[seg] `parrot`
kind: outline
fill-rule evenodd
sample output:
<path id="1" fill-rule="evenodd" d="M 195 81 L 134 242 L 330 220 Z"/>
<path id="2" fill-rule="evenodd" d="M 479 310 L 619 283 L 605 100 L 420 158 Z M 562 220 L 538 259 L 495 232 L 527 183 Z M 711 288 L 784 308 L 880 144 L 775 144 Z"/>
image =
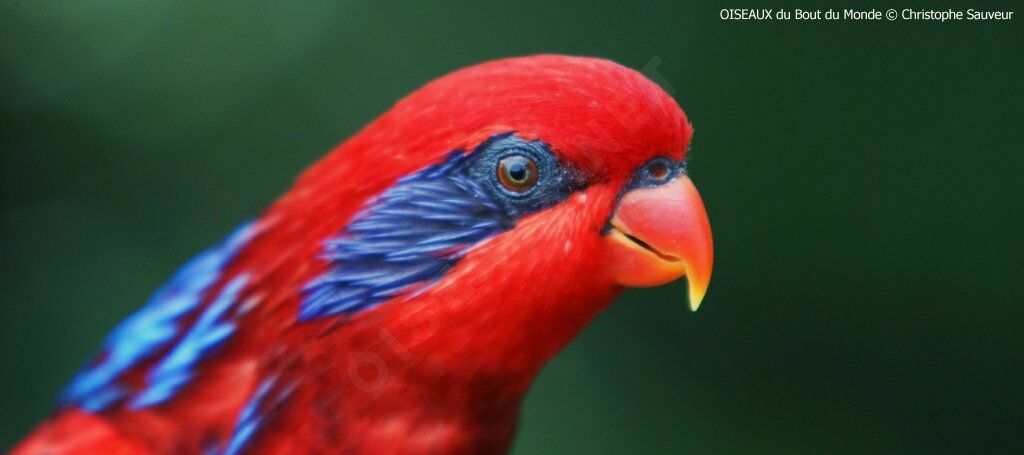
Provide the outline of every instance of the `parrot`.
<path id="1" fill-rule="evenodd" d="M 511 449 L 524 396 L 543 367 L 627 288 L 659 286 L 685 277 L 689 306 L 696 311 L 709 287 L 713 258 L 710 222 L 686 164 L 694 127 L 672 96 L 639 72 L 602 58 L 546 54 L 493 60 L 454 71 L 415 90 L 304 171 L 268 209 L 186 263 L 135 312 L 119 323 L 59 396 L 51 414 L 14 447 L 12 454 L 294 454 L 317 453 L 390 454 L 504 453 Z"/>

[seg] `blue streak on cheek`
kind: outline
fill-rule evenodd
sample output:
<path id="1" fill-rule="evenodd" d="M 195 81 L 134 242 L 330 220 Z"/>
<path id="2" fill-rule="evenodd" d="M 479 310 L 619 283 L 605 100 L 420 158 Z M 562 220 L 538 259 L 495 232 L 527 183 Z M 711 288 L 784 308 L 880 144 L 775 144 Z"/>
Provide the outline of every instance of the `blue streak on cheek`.
<path id="1" fill-rule="evenodd" d="M 252 223 L 246 223 L 221 244 L 202 253 L 183 266 L 172 278 L 151 297 L 145 306 L 118 325 L 105 340 L 101 357 L 77 375 L 62 394 L 58 404 L 65 406 L 73 405 L 92 412 L 100 412 L 128 396 L 129 390 L 117 381 L 121 375 L 140 363 L 149 359 L 176 338 L 181 332 L 178 323 L 180 318 L 196 309 L 202 303 L 203 293 L 220 278 L 220 271 L 251 238 L 255 232 Z"/>
<path id="2" fill-rule="evenodd" d="M 449 154 L 443 162 L 401 179 L 363 210 L 340 235 L 325 244 L 323 257 L 335 264 L 331 269 L 305 286 L 305 296 L 300 308 L 299 319 L 305 321 L 328 316 L 367 310 L 387 300 L 413 291 L 439 278 L 458 261 L 464 251 L 476 243 L 512 227 L 515 221 L 467 171 L 475 156 L 456 151 Z"/>
<path id="3" fill-rule="evenodd" d="M 519 217 L 561 202 L 582 185 L 582 177 L 560 164 L 548 146 L 538 141 L 526 141 L 509 133 L 493 136 L 468 154 L 458 149 L 446 155 L 443 161 L 399 180 L 360 212 L 343 232 L 325 244 L 323 257 L 332 263 L 331 269 L 305 286 L 303 290 L 305 294 L 298 316 L 301 321 L 368 310 L 385 301 L 423 288 L 437 281 L 475 245 L 484 240 L 512 228 Z M 522 192 L 513 192 L 499 183 L 496 170 L 501 159 L 514 155 L 527 157 L 538 166 L 538 179 L 534 187 Z"/>
<path id="4" fill-rule="evenodd" d="M 138 409 L 162 403 L 173 397 L 181 387 L 188 383 L 193 378 L 195 365 L 204 358 L 210 355 L 226 341 L 235 331 L 236 327 L 230 319 L 224 320 L 225 314 L 239 302 L 239 294 L 248 282 L 248 277 L 240 276 L 235 278 L 226 285 L 219 295 L 202 313 L 197 320 L 173 349 L 148 374 L 146 387 L 130 401 L 129 408 Z"/>

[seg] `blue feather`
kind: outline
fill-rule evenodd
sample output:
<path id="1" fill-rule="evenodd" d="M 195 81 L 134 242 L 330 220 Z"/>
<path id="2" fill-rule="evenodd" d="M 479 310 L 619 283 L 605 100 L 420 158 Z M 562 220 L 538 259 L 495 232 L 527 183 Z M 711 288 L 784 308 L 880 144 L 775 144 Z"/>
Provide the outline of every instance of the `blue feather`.
<path id="1" fill-rule="evenodd" d="M 331 262 L 332 267 L 322 275 L 310 281 L 304 288 L 305 295 L 300 307 L 299 319 L 303 321 L 334 315 L 364 311 L 392 298 L 423 288 L 438 280 L 479 242 L 512 228 L 519 217 L 564 201 L 583 181 L 580 175 L 561 165 L 546 145 L 538 141 L 525 141 L 509 133 L 493 136 L 470 153 L 458 150 L 447 153 L 441 162 L 399 179 L 394 185 L 368 203 L 347 228 L 325 243 L 322 257 Z M 538 180 L 531 190 L 513 193 L 499 184 L 495 171 L 501 159 L 512 155 L 528 156 L 538 165 Z"/>
<path id="2" fill-rule="evenodd" d="M 147 375 L 147 387 L 143 389 L 130 401 L 129 408 L 138 409 L 162 403 L 174 396 L 179 389 L 193 378 L 195 365 L 202 359 L 208 356 L 234 333 L 236 328 L 231 320 L 224 320 L 224 316 L 239 300 L 239 294 L 249 280 L 246 276 L 238 276 L 225 285 L 219 295 L 200 315 L 196 321 L 175 346 Z"/>
<path id="3" fill-rule="evenodd" d="M 128 391 L 119 381 L 121 375 L 166 347 L 182 332 L 177 323 L 183 316 L 195 310 L 202 302 L 204 292 L 220 278 L 221 270 L 249 240 L 254 234 L 252 223 L 246 223 L 221 244 L 202 253 L 183 266 L 166 284 L 153 294 L 144 307 L 119 324 L 105 340 L 101 355 L 75 377 L 63 393 L 59 401 L 62 406 L 73 405 L 92 412 L 99 412 L 127 397 Z"/>
<path id="4" fill-rule="evenodd" d="M 282 387 L 279 383 L 279 376 L 275 375 L 262 380 L 240 412 L 231 436 L 221 453 L 225 455 L 236 455 L 242 452 L 248 445 L 257 431 L 263 427 L 271 415 L 294 391 L 295 383 Z"/>
<path id="5" fill-rule="evenodd" d="M 310 282 L 304 289 L 306 294 L 301 306 L 299 318 L 305 320 L 365 310 L 396 296 L 401 295 L 439 278 L 456 263 L 468 247 L 511 227 L 514 222 L 468 172 L 474 156 L 457 151 L 448 154 L 445 161 L 403 178 L 363 209 L 339 236 L 326 242 L 323 256 L 335 264 L 330 270 Z"/>

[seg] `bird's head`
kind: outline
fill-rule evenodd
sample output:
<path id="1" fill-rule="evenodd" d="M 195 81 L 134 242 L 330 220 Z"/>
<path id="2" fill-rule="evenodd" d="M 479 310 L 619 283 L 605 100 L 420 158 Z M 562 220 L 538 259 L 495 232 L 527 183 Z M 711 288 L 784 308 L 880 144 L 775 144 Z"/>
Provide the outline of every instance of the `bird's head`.
<path id="1" fill-rule="evenodd" d="M 288 197 L 305 205 L 305 215 L 319 226 L 316 249 L 322 265 L 303 287 L 300 320 L 336 319 L 381 321 L 408 354 L 422 347 L 425 356 L 463 360 L 475 356 L 490 359 L 476 367 L 530 370 L 550 357 L 626 287 L 661 285 L 685 276 L 689 284 L 689 305 L 696 310 L 708 287 L 712 265 L 711 232 L 703 204 L 689 176 L 685 160 L 693 130 L 682 110 L 666 92 L 637 72 L 605 60 L 559 56 L 538 56 L 495 61 L 467 68 L 435 80 L 403 100 L 306 173 Z"/>

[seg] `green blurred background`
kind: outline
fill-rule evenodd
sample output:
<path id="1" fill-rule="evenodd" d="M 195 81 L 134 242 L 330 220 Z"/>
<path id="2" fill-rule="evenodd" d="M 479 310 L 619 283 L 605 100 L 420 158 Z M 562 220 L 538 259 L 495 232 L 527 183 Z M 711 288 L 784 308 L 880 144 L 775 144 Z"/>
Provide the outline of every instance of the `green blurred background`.
<path id="1" fill-rule="evenodd" d="M 550 52 L 603 56 L 638 69 L 648 65 L 672 91 L 697 127 L 690 168 L 709 208 L 716 239 L 716 272 L 705 305 L 696 315 L 685 311 L 683 285 L 629 292 L 545 370 L 527 399 L 515 453 L 802 453 L 1021 450 L 1024 424 L 1024 254 L 1021 176 L 1024 171 L 1024 16 L 1005 22 L 730 22 L 719 20 L 719 8 L 741 4 L 469 3 L 91 1 L 5 1 L 0 2 L 0 116 L 2 120 L 2 209 L 0 213 L 0 448 L 9 447 L 47 412 L 54 397 L 115 323 L 131 312 L 181 263 L 269 204 L 304 167 L 418 86 L 455 68 L 498 57 Z M 935 3 L 850 3 L 835 7 L 921 8 Z M 1020 2 L 974 3 L 955 8 L 1019 9 Z M 781 0 L 757 5 L 772 8 L 820 7 Z"/>

